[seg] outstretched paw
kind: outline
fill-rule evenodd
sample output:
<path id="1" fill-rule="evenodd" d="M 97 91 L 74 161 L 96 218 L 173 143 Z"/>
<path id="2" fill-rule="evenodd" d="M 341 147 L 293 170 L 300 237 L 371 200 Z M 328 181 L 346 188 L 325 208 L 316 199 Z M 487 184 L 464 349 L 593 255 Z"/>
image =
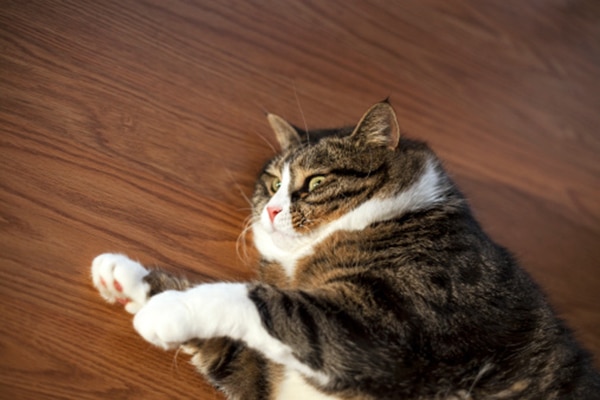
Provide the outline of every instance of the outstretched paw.
<path id="1" fill-rule="evenodd" d="M 153 296 L 134 318 L 134 326 L 137 332 L 147 341 L 159 347 L 166 349 L 173 349 L 193 339 L 207 339 L 215 337 L 228 337 L 238 340 L 244 340 L 251 330 L 256 338 L 256 331 L 262 329 L 260 317 L 253 302 L 248 297 L 248 292 L 246 284 L 238 283 L 212 283 L 199 285 L 185 291 L 168 290 Z"/>
<path id="2" fill-rule="evenodd" d="M 110 303 L 118 302 L 125 306 L 125 310 L 133 314 L 139 311 L 149 298 L 150 285 L 142 279 L 150 272 L 139 263 L 121 254 L 105 253 L 98 256 L 93 260 L 91 269 L 93 283 L 100 293 L 102 297 Z"/>
<path id="3" fill-rule="evenodd" d="M 139 334 L 147 341 L 166 350 L 173 349 L 188 341 L 194 337 L 194 326 L 193 311 L 186 302 L 186 293 L 179 291 L 166 291 L 152 297 L 145 307 L 134 317 L 134 327 Z"/>

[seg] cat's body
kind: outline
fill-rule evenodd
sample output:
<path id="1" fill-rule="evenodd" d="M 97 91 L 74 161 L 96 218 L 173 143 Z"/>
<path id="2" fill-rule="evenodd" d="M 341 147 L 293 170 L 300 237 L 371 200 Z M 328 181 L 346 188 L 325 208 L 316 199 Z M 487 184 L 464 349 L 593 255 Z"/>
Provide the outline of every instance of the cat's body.
<path id="1" fill-rule="evenodd" d="M 266 165 L 257 182 L 253 199 L 253 231 L 255 243 L 262 256 L 257 283 L 192 284 L 158 270 L 150 271 L 123 256 L 108 254 L 97 257 L 92 267 L 94 283 L 109 302 L 120 299 L 133 314 L 136 330 L 149 342 L 168 349 L 184 345 L 198 369 L 232 399 L 547 399 L 600 399 L 600 380 L 585 352 L 574 341 L 570 333 L 555 316 L 537 287 L 506 251 L 491 241 L 475 221 L 465 200 L 443 170 L 438 159 L 425 144 L 401 138 L 393 109 L 386 103 L 378 103 L 367 112 L 356 128 L 317 132 L 306 142 L 299 131 L 274 115 L 268 117 L 284 150 Z"/>

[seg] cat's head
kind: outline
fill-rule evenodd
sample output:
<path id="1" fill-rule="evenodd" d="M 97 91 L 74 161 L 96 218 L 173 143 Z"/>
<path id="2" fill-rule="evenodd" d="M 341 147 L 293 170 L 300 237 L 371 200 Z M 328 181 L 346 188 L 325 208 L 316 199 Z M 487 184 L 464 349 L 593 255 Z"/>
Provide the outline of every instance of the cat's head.
<path id="1" fill-rule="evenodd" d="M 435 158 L 424 144 L 400 139 L 400 131 L 395 112 L 387 101 L 374 105 L 366 112 L 355 127 L 307 132 L 297 129 L 280 117 L 269 114 L 268 119 L 281 147 L 281 152 L 268 162 L 258 179 L 253 197 L 253 229 L 256 245 L 264 256 L 277 260 L 303 252 L 330 232 L 339 229 L 360 229 L 365 225 L 397 214 L 397 207 L 409 206 L 413 207 L 422 200 L 435 197 L 438 193 L 438 168 L 430 162 Z M 415 189 L 413 193 L 402 194 L 409 189 Z M 423 176 L 427 176 L 427 182 L 423 182 Z"/>

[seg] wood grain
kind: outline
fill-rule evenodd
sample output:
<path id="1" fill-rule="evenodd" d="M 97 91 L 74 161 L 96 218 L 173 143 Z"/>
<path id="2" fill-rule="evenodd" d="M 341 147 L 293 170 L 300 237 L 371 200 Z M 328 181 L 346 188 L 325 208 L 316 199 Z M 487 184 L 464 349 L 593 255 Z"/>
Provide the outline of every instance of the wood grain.
<path id="1" fill-rule="evenodd" d="M 235 242 L 243 227 L 255 174 L 272 152 L 270 133 L 263 113 L 265 109 L 312 128 L 354 123 L 370 104 L 390 95 L 406 134 L 429 141 L 468 196 L 486 229 L 501 243 L 511 248 L 548 294 L 550 300 L 593 354 L 600 355 L 600 83 L 600 3 L 592 0 L 566 1 L 477 2 L 436 0 L 416 2 L 358 1 L 127 1 L 4 1 L 0 10 L 0 393 L 2 399 L 165 399 L 221 399 L 192 369 L 184 358 L 152 348 L 134 334 L 128 314 L 104 304 L 90 285 L 89 265 L 96 253 L 121 251 L 148 264 L 165 266 L 200 281 L 251 279 L 251 260 L 237 256 Z"/>

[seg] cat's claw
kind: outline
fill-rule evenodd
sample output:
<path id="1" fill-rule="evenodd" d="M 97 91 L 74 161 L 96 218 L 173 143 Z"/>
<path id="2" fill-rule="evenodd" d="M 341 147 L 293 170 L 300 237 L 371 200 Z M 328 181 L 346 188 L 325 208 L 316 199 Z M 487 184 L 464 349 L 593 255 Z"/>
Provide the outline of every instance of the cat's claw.
<path id="1" fill-rule="evenodd" d="M 126 311 L 133 314 L 138 312 L 147 301 L 149 297 L 150 285 L 142 279 L 150 272 L 139 263 L 121 254 L 105 253 L 98 256 L 93 260 L 91 270 L 93 283 L 103 298 L 110 303 L 118 302 L 124 306 Z"/>

